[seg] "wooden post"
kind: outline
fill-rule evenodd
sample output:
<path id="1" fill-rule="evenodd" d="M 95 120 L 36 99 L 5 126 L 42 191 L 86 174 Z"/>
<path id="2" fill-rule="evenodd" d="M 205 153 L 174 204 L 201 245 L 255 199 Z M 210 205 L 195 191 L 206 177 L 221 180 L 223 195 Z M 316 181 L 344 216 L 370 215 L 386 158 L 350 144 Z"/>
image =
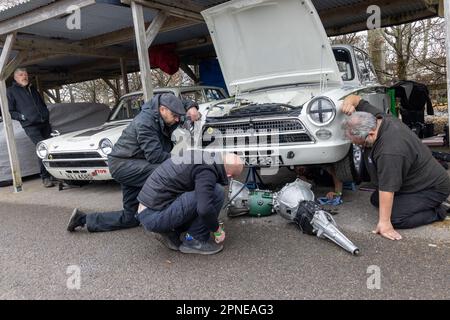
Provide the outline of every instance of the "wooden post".
<path id="1" fill-rule="evenodd" d="M 122 75 L 122 80 L 124 88 L 124 93 L 122 94 L 130 93 L 129 84 L 127 71 L 126 60 L 122 58 L 120 60 L 121 73 Z"/>
<path id="2" fill-rule="evenodd" d="M 35 78 L 36 84 L 36 88 L 38 92 L 41 96 L 43 99 L 44 97 L 44 92 L 40 79 L 38 75 L 36 75 Z"/>
<path id="3" fill-rule="evenodd" d="M 56 103 L 61 103 L 61 98 L 60 89 L 58 86 L 55 90 L 56 96 Z"/>
<path id="4" fill-rule="evenodd" d="M 446 52 L 447 74 L 447 101 L 449 120 L 448 124 L 450 127 L 450 107 L 449 109 L 450 103 L 450 1 L 444 1 L 444 8 L 446 24 Z M 447 139 L 449 138 L 448 136 Z"/>
<path id="5" fill-rule="evenodd" d="M 146 45 L 146 34 L 144 17 L 142 5 L 136 3 L 132 0 L 131 5 L 136 41 L 139 60 L 141 79 L 144 96 L 145 101 L 149 101 L 153 95 L 153 87 L 151 73 L 150 61 L 149 57 L 148 48 Z"/>
<path id="6" fill-rule="evenodd" d="M 20 165 L 16 147 L 11 117 L 9 111 L 6 86 L 6 79 L 4 76 L 4 70 L 8 60 L 15 38 L 15 34 L 13 33 L 7 36 L 0 58 L 0 79 L 0 105 L 7 142 L 7 146 L 11 167 L 14 191 L 18 192 L 22 191 L 22 179 Z"/>

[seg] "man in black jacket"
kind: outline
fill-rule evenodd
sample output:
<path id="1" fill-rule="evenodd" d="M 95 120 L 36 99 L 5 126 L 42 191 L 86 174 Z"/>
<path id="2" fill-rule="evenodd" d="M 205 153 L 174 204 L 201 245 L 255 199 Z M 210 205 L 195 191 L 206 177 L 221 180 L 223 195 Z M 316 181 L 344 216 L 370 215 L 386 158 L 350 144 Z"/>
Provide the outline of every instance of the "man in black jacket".
<path id="1" fill-rule="evenodd" d="M 393 228 L 412 228 L 442 220 L 446 217 L 446 207 L 443 205 L 450 193 L 450 179 L 447 173 L 433 157 L 431 152 L 407 126 L 397 119 L 389 115 L 384 115 L 373 106 L 358 96 L 348 96 L 343 102 L 342 111 L 351 116 L 342 124 L 346 134 L 353 143 L 364 146 L 364 158 L 366 167 L 372 182 L 379 189 L 371 195 L 371 203 L 379 209 L 379 219 L 375 232 L 391 240 L 401 240 L 401 235 Z"/>
<path id="2" fill-rule="evenodd" d="M 111 231 L 139 226 L 139 222 L 135 217 L 138 206 L 137 196 L 146 180 L 156 167 L 170 157 L 173 144 L 171 140 L 171 135 L 178 125 L 181 117 L 186 114 L 186 110 L 181 100 L 169 93 L 154 96 L 151 101 L 143 105 L 141 111 L 126 128 L 108 156 L 108 164 L 112 177 L 121 184 L 123 196 L 123 210 L 114 212 L 105 212 L 86 215 L 78 209 L 74 209 L 66 230 L 73 232 L 78 227 L 86 226 L 88 231 L 93 232 Z M 193 114 L 192 110 L 188 111 Z"/>
<path id="3" fill-rule="evenodd" d="M 138 196 L 140 204 L 137 217 L 146 230 L 158 233 L 158 239 L 171 250 L 178 250 L 184 253 L 203 254 L 214 254 L 222 250 L 222 243 L 225 238 L 225 232 L 219 224 L 218 217 L 224 201 L 224 186 L 228 184 L 228 177 L 237 177 L 242 173 L 243 163 L 239 156 L 232 154 L 226 154 L 222 157 L 218 154 L 213 155 L 206 152 L 189 152 L 181 157 L 175 156 L 167 160 L 157 168 L 147 180 Z M 182 232 L 187 232 L 182 243 L 179 238 Z M 215 242 L 210 235 L 213 231 Z"/>
<path id="4" fill-rule="evenodd" d="M 12 119 L 19 121 L 27 135 L 35 145 L 41 141 L 50 138 L 51 128 L 49 121 L 49 112 L 43 99 L 37 91 L 29 82 L 29 78 L 26 69 L 22 68 L 17 68 L 14 73 L 14 81 L 11 87 L 8 88 L 7 93 L 10 114 Z M 45 187 L 53 187 L 54 185 L 50 178 L 52 178 L 45 168 L 41 160 L 39 160 L 40 164 L 40 171 L 42 180 Z"/>

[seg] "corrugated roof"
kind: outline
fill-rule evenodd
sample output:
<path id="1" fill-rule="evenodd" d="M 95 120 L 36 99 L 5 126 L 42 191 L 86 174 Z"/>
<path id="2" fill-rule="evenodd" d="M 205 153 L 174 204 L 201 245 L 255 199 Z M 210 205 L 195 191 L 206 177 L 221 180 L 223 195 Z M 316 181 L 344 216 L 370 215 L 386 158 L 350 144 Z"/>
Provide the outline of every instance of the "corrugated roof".
<path id="1" fill-rule="evenodd" d="M 49 4 L 55 1 L 56 0 L 19 0 L 20 2 L 8 8 L 4 7 L 0 10 L 0 21 L 6 20 L 13 17 L 29 12 L 38 8 Z"/>
<path id="2" fill-rule="evenodd" d="M 51 19 L 20 29 L 18 35 L 18 39 L 28 36 L 39 38 L 64 40 L 69 43 L 92 38 L 103 35 L 108 35 L 113 32 L 122 29 L 129 32 L 133 25 L 131 10 L 119 0 L 96 0 L 95 4 L 81 9 L 81 30 L 68 30 L 65 17 Z M 368 0 L 312 0 L 329 35 L 334 35 L 367 29 L 366 23 L 368 15 L 366 11 L 368 4 L 372 2 Z M 177 29 L 159 33 L 153 44 L 172 43 L 182 43 L 179 52 L 184 61 L 192 61 L 196 58 L 216 55 L 211 42 L 205 41 L 209 33 L 204 23 L 186 23 Z M 77 70 L 78 65 L 85 67 L 88 63 L 92 64 L 91 74 L 97 75 L 104 70 L 106 74 L 116 73 L 120 75 L 120 67 L 117 59 L 110 59 L 110 63 L 103 61 L 98 67 L 95 62 L 102 59 L 91 57 L 77 57 L 65 55 L 56 57 L 31 67 L 34 73 L 59 73 L 64 74 L 65 70 Z M 418 0 L 402 1 L 398 0 L 384 1 L 373 0 L 377 3 L 382 3 L 381 12 L 384 24 L 398 24 L 437 15 L 427 7 L 428 0 Z M 60 0 L 26 0 L 6 10 L 0 11 L 0 22 L 34 10 Z M 172 0 L 158 0 L 157 2 L 172 6 L 179 6 L 192 4 L 192 7 L 208 8 L 226 2 L 222 0 L 185 0 L 179 3 Z M 113 42 L 115 46 L 108 46 L 98 49 L 106 52 L 116 49 L 131 53 L 136 52 L 136 45 L 132 36 L 117 42 Z M 155 11 L 144 7 L 144 14 L 146 22 L 150 22 L 155 16 Z M 129 71 L 138 69 L 137 60 L 131 58 L 128 62 Z M 52 80 L 51 85 L 56 81 Z"/>

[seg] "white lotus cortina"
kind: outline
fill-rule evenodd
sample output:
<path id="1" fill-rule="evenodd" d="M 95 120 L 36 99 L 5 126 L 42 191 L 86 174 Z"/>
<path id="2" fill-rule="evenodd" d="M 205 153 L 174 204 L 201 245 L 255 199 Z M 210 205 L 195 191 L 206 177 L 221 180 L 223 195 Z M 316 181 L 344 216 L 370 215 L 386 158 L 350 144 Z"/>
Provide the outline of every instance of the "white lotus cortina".
<path id="1" fill-rule="evenodd" d="M 359 94 L 374 105 L 385 110 L 389 110 L 389 101 L 385 88 L 378 84 L 374 70 L 366 53 L 351 46 L 339 45 L 331 46 L 317 13 L 310 0 L 236 0 L 227 2 L 202 12 L 214 44 L 230 95 L 235 95 L 232 99 L 200 105 L 200 110 L 203 115 L 201 127 L 195 136 L 194 147 L 219 152 L 235 152 L 244 156 L 248 163 L 259 167 L 276 165 L 281 166 L 335 164 L 337 175 L 344 181 L 352 181 L 354 173 L 352 169 L 353 155 L 350 142 L 344 138 L 341 126 L 345 116 L 338 110 L 342 101 L 348 94 Z"/>
<path id="2" fill-rule="evenodd" d="M 62 135 L 42 141 L 36 147 L 36 151 L 50 174 L 57 179 L 64 180 L 69 183 L 80 184 L 84 181 L 97 180 L 112 180 L 107 163 L 107 156 L 125 128 L 140 111 L 144 102 L 142 92 L 135 92 L 123 96 L 116 107 L 112 111 L 108 121 L 102 126 Z M 185 86 L 183 87 L 171 87 L 154 89 L 154 93 L 162 93 L 171 92 L 182 99 L 187 98 L 200 103 L 227 98 L 228 96 L 222 88 L 207 86 Z"/>

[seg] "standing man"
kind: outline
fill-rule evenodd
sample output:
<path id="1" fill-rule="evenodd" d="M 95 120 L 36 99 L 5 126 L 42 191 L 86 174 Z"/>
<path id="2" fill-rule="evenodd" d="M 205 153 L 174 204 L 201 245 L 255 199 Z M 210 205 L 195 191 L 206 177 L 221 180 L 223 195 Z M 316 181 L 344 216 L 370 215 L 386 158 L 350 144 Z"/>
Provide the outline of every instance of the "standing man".
<path id="1" fill-rule="evenodd" d="M 121 184 L 123 199 L 123 210 L 114 212 L 107 212 L 86 214 L 75 208 L 66 229 L 71 233 L 78 227 L 87 227 L 88 232 L 97 232 L 110 231 L 128 228 L 137 227 L 140 223 L 135 217 L 138 207 L 137 197 L 146 180 L 157 166 L 169 158 L 173 146 L 171 135 L 180 122 L 181 117 L 186 115 L 185 105 L 189 107 L 189 104 L 183 104 L 181 100 L 171 93 L 167 93 L 153 96 L 151 101 L 143 105 L 141 111 L 126 128 L 108 156 L 108 164 L 112 177 Z M 198 119 L 198 113 L 195 106 L 189 108 L 188 113 L 194 120 Z"/>
<path id="2" fill-rule="evenodd" d="M 228 177 L 237 177 L 242 173 L 243 163 L 239 156 L 232 154 L 225 154 L 222 159 L 219 153 L 213 157 L 210 153 L 188 152 L 188 155 L 182 158 L 174 157 L 167 160 L 156 169 L 146 182 L 138 196 L 140 204 L 137 218 L 146 230 L 159 233 L 159 240 L 170 249 L 180 251 L 184 253 L 208 255 L 220 252 L 223 247 L 221 243 L 225 240 L 225 232 L 219 224 L 218 219 L 224 200 L 224 186 L 228 184 Z M 179 237 L 183 232 L 187 232 L 182 243 Z M 211 237 L 212 232 L 214 236 L 214 241 Z"/>
<path id="3" fill-rule="evenodd" d="M 408 127 L 399 120 L 389 115 L 384 115 L 358 96 L 349 96 L 343 102 L 342 111 L 350 116 L 343 124 L 346 136 L 354 143 L 364 147 L 364 153 L 368 152 L 365 163 L 372 182 L 376 185 L 378 190 L 372 194 L 371 203 L 379 209 L 379 220 L 375 232 L 391 240 L 401 240 L 401 236 L 394 228 L 401 229 L 412 228 L 443 220 L 446 216 L 446 207 L 442 204 L 450 194 L 450 179 L 447 173 L 432 155 L 431 151 L 421 141 Z M 354 112 L 357 110 L 363 110 L 369 112 Z"/>
<path id="4" fill-rule="evenodd" d="M 43 99 L 36 89 L 31 84 L 29 81 L 29 77 L 26 69 L 22 68 L 17 68 L 14 73 L 14 80 L 12 86 L 8 88 L 7 93 L 10 114 L 12 119 L 19 121 L 27 135 L 35 145 L 41 141 L 51 137 L 51 127 L 49 121 L 49 112 Z M 54 185 L 49 174 L 40 159 L 40 173 L 44 187 L 53 187 Z"/>

